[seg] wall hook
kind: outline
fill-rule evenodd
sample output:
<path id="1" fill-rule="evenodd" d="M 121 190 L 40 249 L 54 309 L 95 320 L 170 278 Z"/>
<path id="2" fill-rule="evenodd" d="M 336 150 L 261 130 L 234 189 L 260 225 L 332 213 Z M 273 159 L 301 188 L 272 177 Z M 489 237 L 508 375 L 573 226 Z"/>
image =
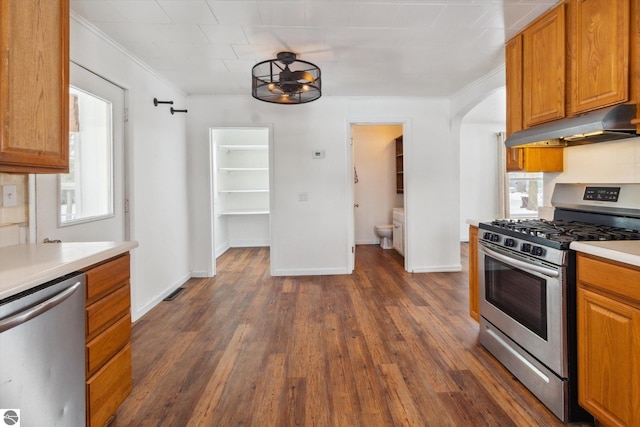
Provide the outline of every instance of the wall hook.
<path id="1" fill-rule="evenodd" d="M 172 115 L 175 113 L 186 113 L 189 111 L 185 109 L 181 110 L 174 109 L 172 106 L 170 110 Z"/>
<path id="2" fill-rule="evenodd" d="M 160 101 L 156 98 L 154 98 L 153 102 L 156 107 L 159 105 L 157 104 L 173 104 L 173 101 Z"/>

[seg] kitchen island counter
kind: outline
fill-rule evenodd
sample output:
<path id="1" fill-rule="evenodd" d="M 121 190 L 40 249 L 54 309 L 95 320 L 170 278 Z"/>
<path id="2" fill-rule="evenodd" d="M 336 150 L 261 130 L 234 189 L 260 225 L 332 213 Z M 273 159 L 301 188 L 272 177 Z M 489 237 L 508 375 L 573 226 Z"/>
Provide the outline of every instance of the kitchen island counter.
<path id="1" fill-rule="evenodd" d="M 623 241 L 578 241 L 570 243 L 570 249 L 580 252 L 635 266 L 640 267 L 640 240 L 627 240 Z"/>
<path id="2" fill-rule="evenodd" d="M 4 299 L 65 275 L 82 269 L 129 251 L 139 245 L 134 240 L 124 242 L 79 242 L 14 245 L 0 248 L 0 300 Z"/>

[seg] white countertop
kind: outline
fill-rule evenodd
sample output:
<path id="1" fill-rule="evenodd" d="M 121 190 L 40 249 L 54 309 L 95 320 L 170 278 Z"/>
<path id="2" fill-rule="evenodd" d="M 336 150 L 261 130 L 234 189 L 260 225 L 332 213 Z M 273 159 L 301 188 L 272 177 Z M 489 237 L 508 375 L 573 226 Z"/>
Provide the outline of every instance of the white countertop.
<path id="1" fill-rule="evenodd" d="M 640 240 L 628 241 L 594 241 L 590 242 L 580 241 L 572 242 L 569 247 L 576 251 L 585 253 L 640 267 Z"/>
<path id="2" fill-rule="evenodd" d="M 14 245 L 0 248 L 0 300 L 39 285 L 129 251 L 139 245 L 134 240 L 126 242 L 82 242 L 35 244 Z"/>

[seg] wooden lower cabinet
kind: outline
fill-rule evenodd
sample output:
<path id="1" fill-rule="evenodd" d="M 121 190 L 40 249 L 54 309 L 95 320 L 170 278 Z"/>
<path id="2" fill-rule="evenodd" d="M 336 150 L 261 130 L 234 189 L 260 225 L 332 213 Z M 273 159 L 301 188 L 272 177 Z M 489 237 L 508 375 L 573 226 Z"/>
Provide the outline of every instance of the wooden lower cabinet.
<path id="1" fill-rule="evenodd" d="M 600 425 L 609 426 L 640 426 L 640 268 L 613 262 L 587 255 L 578 254 L 578 381 L 579 403 L 599 421 Z"/>
<path id="2" fill-rule="evenodd" d="M 469 229 L 469 249 L 468 253 L 469 275 L 469 306 L 470 316 L 477 321 L 479 321 L 479 304 L 478 271 L 478 227 L 470 226 Z"/>
<path id="3" fill-rule="evenodd" d="M 85 270 L 86 278 L 86 379 L 87 427 L 101 427 L 110 422 L 119 406 L 131 392 L 132 382 L 130 337 L 131 339 L 130 288 L 129 281 L 130 257 L 127 253 Z"/>
<path id="4" fill-rule="evenodd" d="M 132 385 L 131 356 L 131 347 L 129 343 L 128 345 L 110 359 L 106 365 L 98 372 L 87 380 L 87 426 L 104 426 L 114 415 L 119 406 L 126 398 L 130 394 Z"/>

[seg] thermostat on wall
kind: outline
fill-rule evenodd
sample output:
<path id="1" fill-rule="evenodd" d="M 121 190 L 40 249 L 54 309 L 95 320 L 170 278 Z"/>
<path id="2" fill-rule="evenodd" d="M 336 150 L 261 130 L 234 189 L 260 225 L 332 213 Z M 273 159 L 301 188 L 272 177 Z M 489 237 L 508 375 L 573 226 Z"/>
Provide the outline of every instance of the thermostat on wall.
<path id="1" fill-rule="evenodd" d="M 325 150 L 314 150 L 312 153 L 312 158 L 315 159 L 321 159 L 325 157 Z"/>

